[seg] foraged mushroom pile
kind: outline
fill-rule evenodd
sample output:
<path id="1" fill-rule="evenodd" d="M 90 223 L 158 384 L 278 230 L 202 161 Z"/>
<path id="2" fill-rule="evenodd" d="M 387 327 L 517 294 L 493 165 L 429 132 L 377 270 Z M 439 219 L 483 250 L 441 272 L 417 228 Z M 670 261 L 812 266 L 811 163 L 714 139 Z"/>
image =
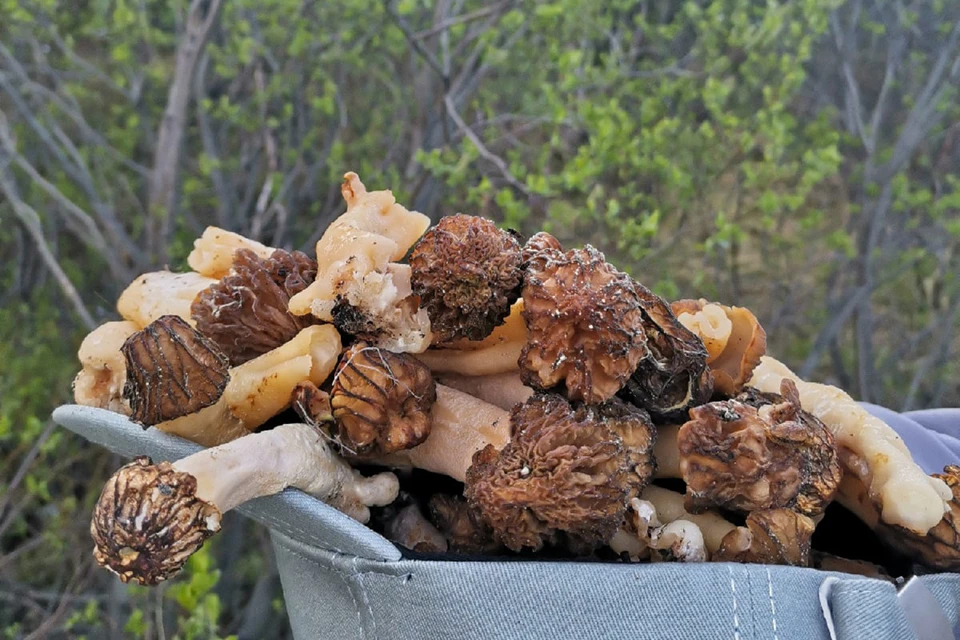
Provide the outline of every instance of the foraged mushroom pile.
<path id="1" fill-rule="evenodd" d="M 368 192 L 356 174 L 347 173 L 341 189 L 348 208 L 320 237 L 315 257 L 266 246 L 222 229 L 210 228 L 195 242 L 188 273 L 152 272 L 137 278 L 117 301 L 122 321 L 108 322 L 88 335 L 80 349 L 75 401 L 127 415 L 132 422 L 181 436 L 209 448 L 174 463 L 135 459 L 107 481 L 90 525 L 97 561 L 124 580 L 153 585 L 177 573 L 191 553 L 220 528 L 222 513 L 254 498 L 298 487 L 384 534 L 411 553 L 440 557 L 519 555 L 613 561 L 725 561 L 809 566 L 884 577 L 918 569 L 960 571 L 960 465 L 927 477 L 893 430 L 835 387 L 803 381 L 766 353 L 766 334 L 750 310 L 699 300 L 665 301 L 610 263 L 593 247 L 566 250 L 546 232 L 524 239 L 482 218 L 459 214 L 443 218 L 430 229 L 428 217 L 400 206 L 389 191 Z M 867 558 L 859 550 L 883 549 Z"/>

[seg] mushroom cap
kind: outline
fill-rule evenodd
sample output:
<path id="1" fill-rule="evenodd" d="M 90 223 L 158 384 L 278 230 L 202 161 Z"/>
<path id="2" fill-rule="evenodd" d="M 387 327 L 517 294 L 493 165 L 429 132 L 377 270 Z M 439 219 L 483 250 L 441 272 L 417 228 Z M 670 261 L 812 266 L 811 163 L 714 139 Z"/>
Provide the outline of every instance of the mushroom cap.
<path id="1" fill-rule="evenodd" d="M 193 413 L 216 403 L 223 393 L 229 380 L 229 362 L 218 346 L 196 330 L 177 315 L 162 316 L 128 338 L 121 348 L 126 364 L 127 377 L 122 396 L 128 400 L 132 411 L 131 420 L 146 426 L 151 426 Z"/>
<path id="2" fill-rule="evenodd" d="M 217 344 L 229 358 L 232 365 L 242 364 L 289 341 L 302 329 L 316 321 L 310 316 L 295 316 L 288 311 L 289 299 L 304 289 L 316 278 L 317 262 L 300 251 L 289 252 L 278 248 L 266 260 L 250 249 L 240 248 L 235 253 L 231 272 L 199 294 L 191 306 L 191 315 L 199 331 Z"/>
<path id="3" fill-rule="evenodd" d="M 714 505 L 742 511 L 751 511 L 788 507 L 810 516 L 821 514 L 834 496 L 842 475 L 837 449 L 833 435 L 817 418 L 801 409 L 795 386 L 790 380 L 783 380 L 781 403 L 763 405 L 759 409 L 735 400 L 714 402 L 690 410 L 690 420 L 680 428 L 678 435 L 681 474 L 687 485 L 687 497 L 691 509 Z"/>
<path id="4" fill-rule="evenodd" d="M 178 572 L 190 556 L 212 535 L 220 529 L 221 513 L 218 507 L 196 496 L 197 480 L 192 474 L 178 471 L 168 462 L 153 464 L 148 457 L 139 457 L 117 471 L 107 482 L 95 506 L 90 530 L 95 546 L 93 554 L 97 563 L 113 572 L 124 582 L 132 581 L 144 585 L 153 585 L 165 580 Z"/>
<path id="5" fill-rule="evenodd" d="M 637 497 L 642 489 L 647 486 L 652 479 L 656 470 L 656 460 L 653 454 L 657 430 L 646 411 L 616 398 L 611 399 L 598 405 L 584 405 L 577 407 L 577 416 L 579 420 L 588 422 L 601 421 L 619 436 L 625 448 L 628 461 L 630 491 L 627 499 Z"/>
<path id="6" fill-rule="evenodd" d="M 411 355 L 394 353 L 380 348 L 357 343 L 344 352 L 333 382 L 330 401 L 340 443 L 345 451 L 358 456 L 382 455 L 414 447 L 424 441 L 429 436 L 431 425 L 430 410 L 437 397 L 436 386 L 428 367 Z"/>
<path id="7" fill-rule="evenodd" d="M 457 339 L 482 340 L 509 314 L 511 305 L 519 293 L 521 282 L 521 248 L 516 238 L 508 232 L 500 229 L 491 221 L 480 217 L 458 214 L 443 218 L 423 236 L 414 248 L 409 261 L 412 271 L 412 287 L 429 316 L 436 345 L 447 343 Z"/>
<path id="8" fill-rule="evenodd" d="M 953 497 L 948 504 L 949 509 L 940 521 L 924 536 L 920 536 L 900 526 L 880 522 L 876 533 L 890 546 L 907 554 L 925 566 L 938 570 L 955 572 L 960 571 L 960 465 L 947 465 L 942 474 L 931 474 L 936 478 L 943 480 L 952 491 Z"/>
<path id="9" fill-rule="evenodd" d="M 713 379 L 706 364 L 707 352 L 703 342 L 677 320 L 667 303 L 641 284 L 636 282 L 635 287 L 641 303 L 648 355 L 640 361 L 624 387 L 622 395 L 635 404 L 646 409 L 656 422 L 674 422 L 686 417 L 687 409 L 707 402 L 713 391 Z"/>
<path id="10" fill-rule="evenodd" d="M 555 237 L 546 232 L 538 232 L 529 238 L 524 245 L 522 249 L 522 268 L 526 269 L 536 256 L 545 251 L 562 251 L 562 245 Z"/>
<path id="11" fill-rule="evenodd" d="M 588 245 L 583 249 L 563 252 L 549 248 L 539 252 L 528 266 L 522 291 L 528 339 L 521 353 L 519 364 L 524 383 L 545 391 L 565 383 L 567 397 L 591 404 L 604 401 L 617 393 L 647 354 L 643 310 L 633 280 L 609 264 L 602 253 Z"/>
<path id="12" fill-rule="evenodd" d="M 789 509 L 772 509 L 750 513 L 746 519 L 746 527 L 739 527 L 725 536 L 718 551 L 713 556 L 713 561 L 790 565 L 806 567 L 810 566 L 811 554 L 811 540 L 815 525 L 812 519 Z"/>
<path id="13" fill-rule="evenodd" d="M 429 500 L 428 508 L 431 521 L 445 537 L 451 550 L 455 552 L 485 554 L 494 553 L 502 549 L 502 545 L 495 540 L 492 530 L 461 495 L 434 494 Z"/>
<path id="14" fill-rule="evenodd" d="M 608 425 L 583 413 L 578 414 L 565 399 L 555 394 L 537 395 L 511 411 L 511 440 L 500 452 L 490 445 L 474 454 L 472 466 L 467 470 L 464 496 L 493 530 L 496 538 L 516 552 L 526 547 L 538 550 L 558 532 L 566 532 L 593 546 L 607 543 L 623 520 L 630 483 L 628 454 L 621 440 Z"/>

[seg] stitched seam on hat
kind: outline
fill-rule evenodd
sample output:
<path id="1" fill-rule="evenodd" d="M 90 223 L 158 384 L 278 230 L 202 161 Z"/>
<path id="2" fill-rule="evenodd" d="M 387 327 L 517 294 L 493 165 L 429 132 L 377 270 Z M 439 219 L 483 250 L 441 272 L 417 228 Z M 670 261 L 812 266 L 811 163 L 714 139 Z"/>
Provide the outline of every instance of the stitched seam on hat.
<path id="1" fill-rule="evenodd" d="M 734 640 L 740 640 L 739 625 L 739 620 L 737 612 L 736 586 L 732 569 L 728 564 L 728 571 L 730 578 L 730 583 L 733 603 L 732 607 L 734 627 Z"/>
<path id="2" fill-rule="evenodd" d="M 771 572 L 768 567 L 766 570 L 768 586 L 768 592 L 770 603 L 772 622 L 772 627 L 774 635 L 774 640 L 779 640 L 777 627 L 776 614 L 776 609 L 773 589 Z"/>
<path id="3" fill-rule="evenodd" d="M 375 620 L 370 603 L 367 596 L 365 587 L 363 583 L 363 572 L 357 571 L 357 561 L 359 558 L 355 556 L 352 561 L 352 565 L 356 576 L 362 599 L 366 607 L 369 618 L 371 622 L 371 631 L 375 640 L 378 636 L 376 629 L 376 625 Z"/>
<path id="4" fill-rule="evenodd" d="M 349 580 L 350 574 L 341 571 L 332 566 L 326 566 L 307 556 L 301 554 L 289 548 L 285 548 L 286 551 L 312 564 L 322 570 L 328 569 L 338 575 L 347 588 L 357 614 L 357 626 L 359 633 L 359 637 L 364 640 L 367 636 L 362 623 L 362 613 L 358 602 L 354 594 Z"/>

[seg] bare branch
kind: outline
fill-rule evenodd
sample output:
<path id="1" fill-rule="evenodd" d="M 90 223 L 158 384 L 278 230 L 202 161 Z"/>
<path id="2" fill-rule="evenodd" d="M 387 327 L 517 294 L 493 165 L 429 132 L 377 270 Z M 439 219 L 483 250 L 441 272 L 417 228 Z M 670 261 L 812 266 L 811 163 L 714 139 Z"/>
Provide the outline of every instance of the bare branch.
<path id="1" fill-rule="evenodd" d="M 444 101 L 447 112 L 463 135 L 472 143 L 483 158 L 494 164 L 508 183 L 526 195 L 532 195 L 528 188 L 511 173 L 505 161 L 487 148 L 479 137 L 468 127 L 459 114 L 450 96 L 446 94 Z"/>
<path id="2" fill-rule="evenodd" d="M 196 67 L 221 8 L 221 0 L 192 0 L 189 8 L 185 34 L 178 43 L 174 76 L 169 89 L 165 111 L 158 133 L 152 171 L 149 182 L 148 210 L 150 214 L 148 240 L 150 256 L 159 264 L 166 261 L 167 242 L 172 230 L 172 221 L 178 200 L 177 185 L 179 163 L 187 120 L 187 111 Z"/>
<path id="3" fill-rule="evenodd" d="M 14 213 L 25 227 L 32 238 L 46 266 L 88 330 L 94 329 L 97 325 L 73 284 L 60 266 L 49 247 L 43 233 L 39 215 L 36 211 L 21 199 L 6 166 L 10 159 L 0 158 L 0 189 L 13 209 Z"/>

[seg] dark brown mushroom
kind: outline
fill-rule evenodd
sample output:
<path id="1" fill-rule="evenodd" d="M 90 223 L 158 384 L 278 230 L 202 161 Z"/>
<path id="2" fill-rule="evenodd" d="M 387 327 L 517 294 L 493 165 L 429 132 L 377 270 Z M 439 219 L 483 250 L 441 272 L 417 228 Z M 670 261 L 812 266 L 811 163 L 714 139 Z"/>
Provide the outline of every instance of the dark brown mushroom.
<path id="1" fill-rule="evenodd" d="M 199 331 L 216 343 L 229 358 L 232 365 L 242 364 L 285 343 L 297 335 L 300 330 L 317 321 L 310 316 L 295 316 L 288 311 L 289 299 L 304 289 L 314 280 L 317 270 L 316 262 L 303 253 L 276 250 L 265 260 L 249 249 L 239 249 L 235 253 L 231 272 L 199 294 L 191 306 L 191 314 Z"/>
<path id="2" fill-rule="evenodd" d="M 128 337 L 121 348 L 126 366 L 126 380 L 122 395 L 129 403 L 132 411 L 131 420 L 147 427 L 194 413 L 217 402 L 223 393 L 230 378 L 228 360 L 216 344 L 210 341 L 179 316 L 169 315 L 161 317 Z"/>
<path id="3" fill-rule="evenodd" d="M 607 543 L 622 522 L 631 485 L 628 454 L 619 436 L 606 424 L 583 413 L 579 415 L 566 400 L 555 394 L 537 396 L 511 410 L 511 440 L 501 451 L 490 445 L 476 453 L 466 475 L 465 497 L 494 531 L 494 537 L 516 552 L 524 548 L 540 549 L 559 532 L 566 532 L 595 547 Z"/>
<path id="4" fill-rule="evenodd" d="M 689 408 L 700 405 L 709 400 L 713 391 L 713 378 L 706 364 L 707 352 L 701 339 L 679 323 L 667 303 L 641 284 L 636 282 L 635 287 L 642 308 L 648 356 L 642 359 L 626 383 L 621 395 L 637 405 L 646 409 L 656 422 L 672 422 L 684 419 Z"/>
<path id="5" fill-rule="evenodd" d="M 718 551 L 712 556 L 714 561 L 789 565 L 806 567 L 810 566 L 811 540 L 815 525 L 809 517 L 789 509 L 773 509 L 750 513 L 746 519 L 746 527 L 739 527 L 725 536 Z"/>
<path id="6" fill-rule="evenodd" d="M 718 506 L 741 511 L 754 511 L 787 507 L 809 516 L 820 514 L 831 501 L 840 481 L 842 472 L 833 435 L 817 418 L 801 409 L 795 384 L 785 379 L 781 388 L 782 402 L 762 406 L 758 409 L 735 400 L 715 402 L 691 409 L 689 421 L 680 428 L 678 436 L 681 475 L 687 484 L 687 496 L 691 509 Z"/>
<path id="7" fill-rule="evenodd" d="M 521 353 L 519 364 L 524 382 L 537 389 L 548 390 L 564 384 L 567 397 L 593 404 L 609 399 L 619 391 L 647 353 L 643 310 L 633 281 L 606 261 L 603 254 L 589 245 L 583 249 L 564 252 L 548 248 L 540 251 L 528 266 L 522 292 L 528 340 Z"/>
<path id="8" fill-rule="evenodd" d="M 429 315 L 435 344 L 444 344 L 458 339 L 483 340 L 506 318 L 519 293 L 522 278 L 520 245 L 512 234 L 498 228 L 492 221 L 479 217 L 459 214 L 443 218 L 421 238 L 413 250 L 410 259 L 412 288 Z"/>
<path id="9" fill-rule="evenodd" d="M 331 406 L 336 425 L 337 438 L 346 453 L 359 456 L 376 456 L 412 448 L 426 440 L 431 430 L 430 410 L 437 397 L 436 385 L 428 368 L 411 355 L 394 353 L 380 348 L 357 343 L 344 352 L 331 390 Z"/>
<path id="10" fill-rule="evenodd" d="M 215 506 L 197 496 L 197 479 L 190 474 L 176 470 L 168 461 L 153 465 L 148 457 L 139 457 L 123 467 L 108 480 L 101 494 L 91 522 L 90 532 L 95 544 L 94 557 L 97 563 L 115 573 L 122 581 L 150 585 L 157 584 L 177 572 L 191 555 L 203 545 L 204 541 L 220 529 L 221 512 Z"/>
<path id="11" fill-rule="evenodd" d="M 637 497 L 653 478 L 656 470 L 656 461 L 653 454 L 657 431 L 646 411 L 617 399 L 613 398 L 600 405 L 577 406 L 577 419 L 587 423 L 601 422 L 619 436 L 626 450 L 629 467 L 629 491 L 627 499 Z"/>
<path id="12" fill-rule="evenodd" d="M 503 546 L 494 539 L 493 531 L 469 505 L 463 497 L 458 495 L 436 494 L 429 499 L 428 507 L 431 521 L 445 537 L 451 551 L 468 554 L 493 554 L 502 550 Z"/>

